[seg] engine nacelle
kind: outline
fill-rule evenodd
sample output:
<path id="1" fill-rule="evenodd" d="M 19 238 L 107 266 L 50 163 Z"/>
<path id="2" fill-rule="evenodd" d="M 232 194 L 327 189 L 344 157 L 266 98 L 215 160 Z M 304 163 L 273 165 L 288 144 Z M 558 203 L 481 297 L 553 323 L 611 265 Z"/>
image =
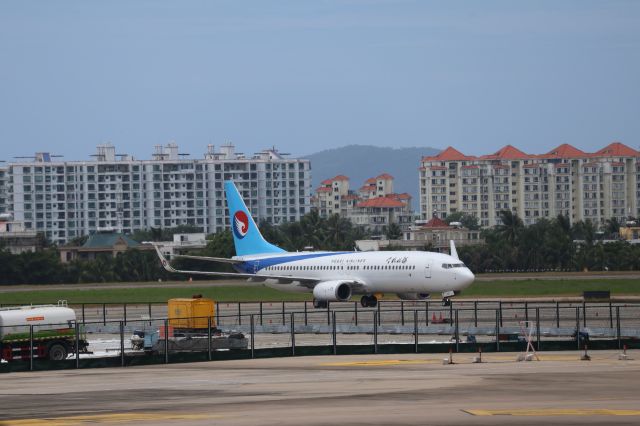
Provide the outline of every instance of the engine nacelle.
<path id="1" fill-rule="evenodd" d="M 316 285 L 313 290 L 313 295 L 315 299 L 319 300 L 332 302 L 333 301 L 346 301 L 350 299 L 352 294 L 351 288 L 348 283 L 341 281 L 325 281 Z"/>
<path id="2" fill-rule="evenodd" d="M 414 292 L 416 293 L 397 293 L 397 296 L 402 300 L 425 300 L 429 299 L 430 294 L 426 293 L 420 293 Z"/>

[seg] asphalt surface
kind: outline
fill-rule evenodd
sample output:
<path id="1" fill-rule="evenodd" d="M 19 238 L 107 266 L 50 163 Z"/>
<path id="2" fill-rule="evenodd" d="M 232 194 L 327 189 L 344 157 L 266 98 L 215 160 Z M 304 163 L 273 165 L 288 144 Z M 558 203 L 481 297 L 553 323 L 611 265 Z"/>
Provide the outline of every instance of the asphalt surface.
<path id="1" fill-rule="evenodd" d="M 73 370 L 6 374 L 1 377 L 0 398 L 0 425 L 152 424 L 221 425 L 289 425 L 360 424 L 364 425 L 411 424 L 473 425 L 540 424 L 640 424 L 640 408 L 637 384 L 640 378 L 640 362 L 636 360 L 619 361 L 617 351 L 591 352 L 592 361 L 579 361 L 579 352 L 541 353 L 541 361 L 516 362 L 516 353 L 484 354 L 482 364 L 471 363 L 473 354 L 453 354 L 454 365 L 443 365 L 443 355 L 423 354 L 304 357 L 183 364 L 115 369 Z M 629 352 L 630 357 L 637 358 L 640 354 Z"/>

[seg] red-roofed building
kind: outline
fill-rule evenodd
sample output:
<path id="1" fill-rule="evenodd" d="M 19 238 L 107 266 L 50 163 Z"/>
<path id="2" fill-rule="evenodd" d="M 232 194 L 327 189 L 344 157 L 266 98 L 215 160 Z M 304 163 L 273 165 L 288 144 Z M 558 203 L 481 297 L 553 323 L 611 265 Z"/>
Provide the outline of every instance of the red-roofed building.
<path id="1" fill-rule="evenodd" d="M 329 179 L 323 180 L 320 187 L 316 189 L 315 194 L 312 200 L 312 206 L 317 209 L 321 217 L 328 217 L 334 214 L 346 215 L 347 203 L 342 198 L 349 195 L 349 178 L 343 175 L 339 175 Z"/>
<path id="2" fill-rule="evenodd" d="M 613 217 L 624 223 L 628 215 L 640 217 L 640 152 L 619 142 L 614 142 L 594 153 L 587 153 L 569 144 L 562 144 L 543 154 L 528 154 L 511 145 L 505 146 L 494 153 L 477 157 L 469 156 L 449 147 L 435 156 L 423 157 L 419 168 L 420 184 L 420 210 L 423 221 L 437 215 L 441 219 L 454 212 L 460 212 L 477 217 L 482 227 L 500 225 L 500 211 L 509 210 L 521 217 L 525 224 L 532 224 L 543 218 L 550 219 L 560 214 L 569 217 L 572 224 L 581 220 L 589 220 L 601 224 Z"/>
<path id="3" fill-rule="evenodd" d="M 485 155 L 480 157 L 480 159 L 485 160 L 513 160 L 528 159 L 534 157 L 530 155 L 523 152 L 516 148 L 511 145 L 507 145 L 493 154 Z"/>
<path id="4" fill-rule="evenodd" d="M 414 219 L 411 207 L 411 196 L 407 193 L 397 194 L 393 192 L 393 176 L 387 173 L 382 173 L 376 177 L 367 179 L 362 187 L 356 192 L 348 191 L 348 180 L 340 179 L 342 175 L 323 181 L 323 185 L 316 190 L 316 194 L 313 200 L 314 206 L 319 212 L 322 217 L 327 217 L 332 214 L 337 213 L 350 219 L 354 224 L 362 226 L 375 233 L 382 233 L 390 223 L 398 223 L 404 229 L 408 229 Z"/>

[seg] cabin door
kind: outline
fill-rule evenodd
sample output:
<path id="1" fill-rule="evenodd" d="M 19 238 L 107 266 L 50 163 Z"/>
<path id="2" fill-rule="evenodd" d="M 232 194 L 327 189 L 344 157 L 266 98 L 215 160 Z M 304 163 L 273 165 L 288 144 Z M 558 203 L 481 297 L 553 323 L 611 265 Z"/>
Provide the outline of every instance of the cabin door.
<path id="1" fill-rule="evenodd" d="M 429 260 L 426 264 L 425 269 L 425 278 L 431 278 L 431 263 Z"/>

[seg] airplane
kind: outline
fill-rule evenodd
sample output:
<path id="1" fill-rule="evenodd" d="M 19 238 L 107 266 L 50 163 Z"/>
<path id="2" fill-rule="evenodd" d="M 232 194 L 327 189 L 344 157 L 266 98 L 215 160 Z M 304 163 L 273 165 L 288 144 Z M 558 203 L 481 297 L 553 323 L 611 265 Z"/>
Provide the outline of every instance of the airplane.
<path id="1" fill-rule="evenodd" d="M 394 293 L 402 300 L 425 300 L 434 292 L 441 292 L 443 305 L 448 306 L 451 298 L 474 281 L 474 274 L 459 260 L 453 239 L 450 243 L 451 255 L 434 252 L 410 251 L 365 252 L 357 251 L 320 251 L 288 252 L 264 239 L 233 182 L 225 181 L 225 191 L 230 217 L 236 256 L 225 258 L 185 255 L 175 255 L 171 258 L 182 258 L 229 263 L 236 272 L 190 271 L 174 269 L 155 243 L 146 242 L 154 246 L 164 268 L 173 273 L 240 278 L 246 278 L 251 282 L 262 282 L 269 287 L 284 291 L 313 292 L 314 308 L 326 308 L 329 302 L 348 301 L 355 295 L 361 295 L 360 303 L 364 307 L 377 307 L 379 294 Z"/>

